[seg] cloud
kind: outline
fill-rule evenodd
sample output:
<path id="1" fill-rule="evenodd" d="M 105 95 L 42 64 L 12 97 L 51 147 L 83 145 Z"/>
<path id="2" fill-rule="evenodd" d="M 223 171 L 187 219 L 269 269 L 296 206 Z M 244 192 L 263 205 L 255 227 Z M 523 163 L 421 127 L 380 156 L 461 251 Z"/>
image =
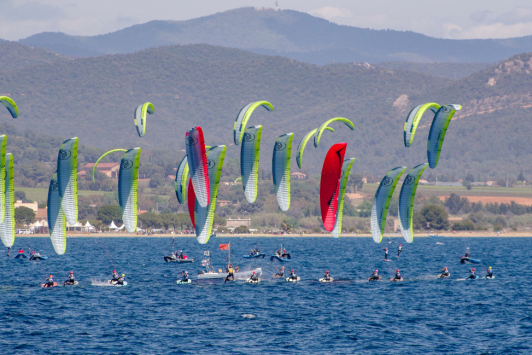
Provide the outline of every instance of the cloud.
<path id="1" fill-rule="evenodd" d="M 470 20 L 471 20 L 474 22 L 480 23 L 485 21 L 492 13 L 488 10 L 483 10 L 485 11 L 481 11 L 473 13 L 469 16 Z"/>
<path id="2" fill-rule="evenodd" d="M 2 3 L 2 11 L 0 11 L 0 18 L 5 20 L 14 21 L 31 21 L 54 20 L 66 17 L 64 13 L 60 8 L 53 6 L 33 1 L 23 3 L 18 5 L 13 1 L 6 1 Z"/>

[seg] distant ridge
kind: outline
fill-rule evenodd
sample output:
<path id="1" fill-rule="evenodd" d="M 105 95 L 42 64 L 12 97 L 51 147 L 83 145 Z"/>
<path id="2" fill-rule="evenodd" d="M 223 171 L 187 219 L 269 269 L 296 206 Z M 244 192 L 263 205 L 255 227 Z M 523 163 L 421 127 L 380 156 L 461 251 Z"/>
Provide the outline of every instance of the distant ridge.
<path id="1" fill-rule="evenodd" d="M 61 54 L 80 57 L 97 56 L 105 54 L 130 53 L 157 46 L 183 44 L 208 44 L 246 50 L 261 54 L 278 55 L 305 62 L 321 65 L 333 63 L 367 62 L 372 63 L 396 61 L 417 62 L 458 62 L 493 63 L 519 53 L 532 51 L 532 36 L 508 39 L 466 40 L 437 39 L 416 33 L 390 30 L 374 30 L 338 25 L 305 13 L 289 10 L 276 11 L 272 9 L 241 8 L 185 21 L 154 21 L 129 27 L 115 32 L 96 36 L 72 36 L 62 33 L 43 32 L 19 41 L 25 45 L 48 49 Z"/>

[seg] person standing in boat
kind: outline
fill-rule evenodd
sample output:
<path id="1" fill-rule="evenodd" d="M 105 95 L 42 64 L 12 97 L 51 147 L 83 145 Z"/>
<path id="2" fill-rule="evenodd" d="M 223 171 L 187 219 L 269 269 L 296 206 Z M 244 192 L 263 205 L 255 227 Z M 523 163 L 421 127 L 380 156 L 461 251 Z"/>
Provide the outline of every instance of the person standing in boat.
<path id="1" fill-rule="evenodd" d="M 260 250 L 257 246 L 256 251 L 256 255 L 259 255 L 260 254 Z"/>
<path id="2" fill-rule="evenodd" d="M 282 257 L 281 247 L 274 253 L 280 257 Z"/>
<path id="3" fill-rule="evenodd" d="M 467 250 L 464 257 L 466 258 L 470 258 L 470 255 L 468 251 Z"/>
<path id="4" fill-rule="evenodd" d="M 388 260 L 388 248 L 386 247 L 387 248 L 383 248 L 383 249 L 385 252 L 384 260 Z"/>
<path id="5" fill-rule="evenodd" d="M 232 267 L 232 265 L 228 265 L 228 270 L 227 268 L 228 274 L 225 280 L 225 284 L 228 281 L 234 281 L 235 279 L 234 275 L 234 271 Z"/>
<path id="6" fill-rule="evenodd" d="M 402 250 L 402 245 L 401 243 L 398 247 L 398 252 L 397 256 L 398 258 Z"/>

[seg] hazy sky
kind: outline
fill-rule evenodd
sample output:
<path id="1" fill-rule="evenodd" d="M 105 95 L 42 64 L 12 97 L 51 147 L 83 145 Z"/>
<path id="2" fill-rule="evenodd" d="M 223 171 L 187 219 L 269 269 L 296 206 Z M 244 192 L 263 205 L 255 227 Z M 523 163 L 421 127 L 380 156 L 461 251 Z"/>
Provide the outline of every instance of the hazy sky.
<path id="1" fill-rule="evenodd" d="M 279 7 L 308 13 L 341 24 L 366 28 L 383 29 L 409 30 L 436 37 L 460 39 L 469 38 L 503 38 L 532 35 L 532 0 L 526 0 L 326 0 L 279 0 Z M 0 0 L 0 39 L 16 40 L 42 31 L 58 31 L 74 35 L 93 35 L 111 32 L 135 24 L 147 22 L 151 20 L 184 20 L 203 16 L 235 8 L 248 6 L 263 7 L 274 7 L 276 0 L 153 0 L 147 1 L 131 0 Z"/>

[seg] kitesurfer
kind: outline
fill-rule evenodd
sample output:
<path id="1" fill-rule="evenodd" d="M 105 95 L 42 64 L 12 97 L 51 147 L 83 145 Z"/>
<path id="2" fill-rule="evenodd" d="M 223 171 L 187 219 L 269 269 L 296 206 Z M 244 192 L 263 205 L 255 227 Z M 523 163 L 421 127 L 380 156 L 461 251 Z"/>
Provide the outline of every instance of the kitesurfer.
<path id="1" fill-rule="evenodd" d="M 384 260 L 389 260 L 387 259 L 388 255 L 388 248 L 387 247 L 383 249 L 385 252 Z"/>
<path id="2" fill-rule="evenodd" d="M 379 280 L 381 279 L 381 276 L 379 274 L 377 269 L 372 273 L 371 277 L 368 278 L 368 281 Z"/>
<path id="3" fill-rule="evenodd" d="M 49 276 L 46 280 L 45 287 L 53 287 L 54 285 L 53 275 L 49 275 Z"/>
<path id="4" fill-rule="evenodd" d="M 331 277 L 330 276 L 329 271 L 327 270 L 325 275 L 324 278 L 326 281 L 329 281 Z"/>
<path id="5" fill-rule="evenodd" d="M 253 271 L 252 276 L 251 274 L 250 280 L 254 281 L 258 281 L 259 278 L 255 271 Z"/>
<path id="6" fill-rule="evenodd" d="M 120 278 L 117 280 L 116 284 L 120 285 L 124 285 L 125 279 L 125 274 L 122 274 Z"/>
<path id="7" fill-rule="evenodd" d="M 189 278 L 188 277 L 188 271 L 186 271 L 183 273 L 182 282 L 187 283 L 188 283 Z"/>
<path id="8" fill-rule="evenodd" d="M 487 273 L 486 278 L 493 278 L 493 271 L 491 266 L 487 269 Z"/>
<path id="9" fill-rule="evenodd" d="M 75 277 L 73 271 L 70 271 L 70 273 L 67 277 L 69 278 L 67 280 L 63 282 L 63 284 L 74 285 L 75 283 Z"/>
<path id="10" fill-rule="evenodd" d="M 8 247 L 7 250 L 7 256 L 10 256 L 11 247 Z"/>
<path id="11" fill-rule="evenodd" d="M 396 273 L 393 279 L 395 281 L 401 281 L 402 279 L 402 277 L 398 268 L 396 271 Z"/>
<path id="12" fill-rule="evenodd" d="M 292 268 L 290 275 L 290 279 L 295 280 L 297 280 L 297 276 L 294 270 Z"/>
<path id="13" fill-rule="evenodd" d="M 225 280 L 225 284 L 228 281 L 233 281 L 235 280 L 234 273 L 232 266 L 233 265 L 229 265 L 227 270 L 228 272 L 228 274 Z"/>
<path id="14" fill-rule="evenodd" d="M 440 279 L 442 277 L 448 277 L 450 276 L 450 272 L 449 272 L 447 267 L 444 267 L 442 270 L 440 276 L 439 274 Z"/>
<path id="15" fill-rule="evenodd" d="M 470 270 L 470 274 L 468 278 L 469 279 L 476 279 L 475 268 L 473 268 Z"/>
<path id="16" fill-rule="evenodd" d="M 279 272 L 274 275 L 274 276 L 283 277 L 284 277 L 284 265 Z"/>
<path id="17" fill-rule="evenodd" d="M 398 252 L 397 256 L 398 258 L 402 250 L 402 246 L 401 243 L 398 247 Z"/>
<path id="18" fill-rule="evenodd" d="M 239 266 L 237 265 L 235 269 L 235 272 L 239 272 L 240 270 Z"/>
<path id="19" fill-rule="evenodd" d="M 117 270 L 113 270 L 112 279 L 113 282 L 118 282 L 118 281 L 120 278 L 119 274 L 115 271 Z"/>

